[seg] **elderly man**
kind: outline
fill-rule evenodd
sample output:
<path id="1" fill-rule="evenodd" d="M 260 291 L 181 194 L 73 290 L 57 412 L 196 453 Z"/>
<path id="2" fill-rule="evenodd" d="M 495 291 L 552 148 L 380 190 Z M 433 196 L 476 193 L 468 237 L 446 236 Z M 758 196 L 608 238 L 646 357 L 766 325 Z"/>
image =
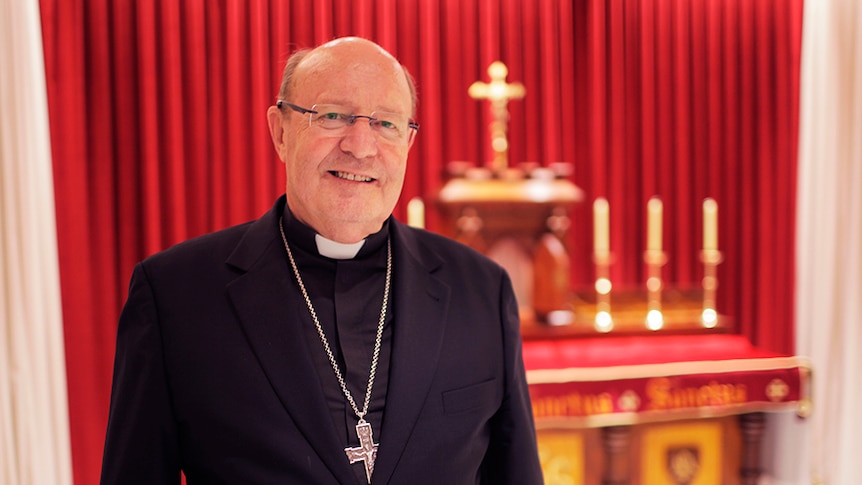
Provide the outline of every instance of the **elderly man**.
<path id="1" fill-rule="evenodd" d="M 517 307 L 508 276 L 499 266 L 479 254 L 446 238 L 406 226 L 390 216 L 403 186 L 408 153 L 419 127 L 413 120 L 416 105 L 414 84 L 403 65 L 375 43 L 359 38 L 342 38 L 293 55 L 286 64 L 278 101 L 267 113 L 273 144 L 287 171 L 286 193 L 270 211 L 255 221 L 185 242 L 138 263 L 119 325 L 114 380 L 102 475 L 102 484 L 177 484 L 182 470 L 189 484 L 537 484 L 542 483 L 530 404 L 522 361 Z"/>

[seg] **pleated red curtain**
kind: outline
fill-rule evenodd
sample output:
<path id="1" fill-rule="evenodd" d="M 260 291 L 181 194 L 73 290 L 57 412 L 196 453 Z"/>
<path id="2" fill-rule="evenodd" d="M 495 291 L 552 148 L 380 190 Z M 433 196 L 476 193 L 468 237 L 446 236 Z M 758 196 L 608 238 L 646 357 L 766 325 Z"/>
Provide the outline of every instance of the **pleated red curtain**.
<path id="1" fill-rule="evenodd" d="M 545 164 L 562 161 L 574 164 L 572 180 L 586 192 L 586 201 L 574 209 L 571 246 L 573 286 L 588 286 L 593 276 L 590 200 L 605 195 L 611 204 L 611 246 L 618 260 L 611 271 L 616 285 L 642 284 L 646 200 L 657 194 L 665 203 L 666 278 L 684 286 L 700 279 L 701 200 L 709 195 L 719 202 L 720 245 L 726 260 L 720 267 L 719 311 L 732 317 L 738 330 L 760 346 L 792 352 L 793 240 L 802 0 L 337 0 L 146 0 L 41 0 L 53 146 L 75 482 L 81 484 L 97 483 L 108 404 L 116 322 L 133 264 L 145 256 L 184 239 L 258 216 L 284 189 L 283 167 L 272 151 L 263 114 L 274 98 L 284 59 L 296 47 L 311 46 L 339 35 L 361 35 L 375 40 L 399 57 L 416 77 L 420 98 L 418 117 L 422 127 L 411 157 L 403 201 L 418 195 L 428 200 L 429 229 L 439 224 L 431 201 L 444 182 L 445 163 L 462 159 L 480 164 L 493 158 L 487 138 L 488 106 L 468 98 L 467 88 L 474 80 L 487 80 L 486 67 L 497 59 L 509 65 L 509 79 L 527 85 L 527 97 L 510 103 L 510 161 Z M 395 213 L 404 216 L 404 202 Z"/>
<path id="2" fill-rule="evenodd" d="M 794 232 L 802 1 L 687 0 L 589 2 L 583 9 L 586 26 L 576 45 L 585 47 L 588 87 L 576 106 L 582 121 L 576 139 L 585 143 L 577 152 L 575 180 L 593 196 L 607 196 L 611 207 L 611 246 L 618 260 L 611 270 L 615 281 L 643 282 L 642 251 L 645 244 L 646 201 L 655 194 L 663 199 L 665 211 L 664 240 L 669 259 L 663 276 L 681 285 L 697 285 L 703 274 L 698 252 L 702 244 L 702 199 L 713 196 L 719 204 L 720 247 L 725 261 L 719 268 L 719 310 L 733 317 L 737 329 L 759 345 L 790 353 L 793 348 L 792 321 Z M 589 248 L 576 252 L 576 267 L 589 267 Z"/>

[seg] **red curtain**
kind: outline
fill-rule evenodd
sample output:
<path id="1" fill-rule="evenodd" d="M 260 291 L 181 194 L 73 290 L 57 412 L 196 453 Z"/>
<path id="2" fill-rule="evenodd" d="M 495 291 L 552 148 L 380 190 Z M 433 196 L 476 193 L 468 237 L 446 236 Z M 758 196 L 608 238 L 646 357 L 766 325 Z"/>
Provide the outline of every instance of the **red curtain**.
<path id="1" fill-rule="evenodd" d="M 664 242 L 670 258 L 663 275 L 681 285 L 697 284 L 700 277 L 700 201 L 709 195 L 719 202 L 720 245 L 726 260 L 720 267 L 719 311 L 732 317 L 738 331 L 763 348 L 792 352 L 793 241 L 802 0 L 353 0 L 146 0 L 41 0 L 53 146 L 75 482 L 81 484 L 97 483 L 108 404 L 116 322 L 134 262 L 183 239 L 258 216 L 284 189 L 283 167 L 272 151 L 263 114 L 274 98 L 284 59 L 296 47 L 311 46 L 336 36 L 357 35 L 373 38 L 400 58 L 416 77 L 420 96 L 419 119 L 422 127 L 411 157 L 403 201 L 417 195 L 431 201 L 444 182 L 445 163 L 456 160 L 490 161 L 487 105 L 468 98 L 466 89 L 474 80 L 487 80 L 486 67 L 497 59 L 509 65 L 509 80 L 526 84 L 527 97 L 510 103 L 510 161 L 546 164 L 561 161 L 574 164 L 573 181 L 586 192 L 586 201 L 574 209 L 571 246 L 573 285 L 582 287 L 592 280 L 590 200 L 602 195 L 610 200 L 614 282 L 625 285 L 642 284 L 646 199 L 657 194 L 665 203 Z M 439 223 L 430 201 L 428 228 L 435 229 Z M 395 213 L 404 216 L 403 202 Z"/>
<path id="2" fill-rule="evenodd" d="M 693 0 L 588 1 L 580 10 L 585 23 L 576 43 L 585 57 L 587 84 L 576 100 L 578 115 L 575 181 L 593 197 L 603 195 L 609 199 L 612 212 L 611 246 L 618 260 L 611 270 L 614 281 L 639 283 L 644 280 L 641 252 L 644 246 L 646 200 L 654 194 L 662 197 L 665 209 L 664 240 L 669 259 L 663 276 L 682 285 L 697 285 L 703 273 L 697 250 L 702 244 L 700 202 L 706 197 L 715 197 L 719 206 L 720 245 L 725 261 L 719 267 L 719 311 L 732 317 L 737 329 L 759 346 L 790 353 L 794 347 L 792 331 L 793 267 L 800 45 L 803 1 Z M 589 277 L 589 239 L 575 255 L 576 274 Z M 581 222 L 589 218 L 588 207 L 583 207 Z M 581 224 L 576 226 L 587 234 L 591 227 Z"/>

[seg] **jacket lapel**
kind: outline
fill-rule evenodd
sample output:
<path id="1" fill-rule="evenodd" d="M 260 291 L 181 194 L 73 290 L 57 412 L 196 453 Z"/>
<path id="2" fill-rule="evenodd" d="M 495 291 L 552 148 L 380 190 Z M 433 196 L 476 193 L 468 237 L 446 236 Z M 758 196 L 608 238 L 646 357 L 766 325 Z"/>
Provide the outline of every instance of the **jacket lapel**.
<path id="1" fill-rule="evenodd" d="M 435 254 L 427 251 L 420 253 L 418 244 L 402 224 L 392 219 L 394 240 L 394 302 L 394 329 L 386 407 L 373 479 L 374 483 L 388 483 L 416 423 L 427 396 L 437 365 L 441 350 L 451 289 L 432 273 L 443 263 Z"/>
<path id="2" fill-rule="evenodd" d="M 303 307 L 290 308 L 285 303 L 286 295 L 295 290 L 290 283 L 292 276 L 288 268 L 278 230 L 278 217 L 284 205 L 278 203 L 275 208 L 250 226 L 245 236 L 226 262 L 245 272 L 228 285 L 227 290 L 250 344 L 276 393 L 302 435 L 326 464 L 340 483 L 357 483 L 343 451 L 334 426 L 326 413 L 327 407 L 314 364 L 299 325 L 302 320 Z"/>

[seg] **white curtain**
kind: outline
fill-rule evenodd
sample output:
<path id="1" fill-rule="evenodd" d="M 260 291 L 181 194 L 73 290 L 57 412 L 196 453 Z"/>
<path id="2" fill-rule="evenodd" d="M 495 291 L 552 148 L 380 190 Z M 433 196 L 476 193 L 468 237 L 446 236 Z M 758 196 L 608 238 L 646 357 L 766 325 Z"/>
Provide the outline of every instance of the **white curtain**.
<path id="1" fill-rule="evenodd" d="M 862 483 L 860 452 L 862 448 L 862 277 L 862 3 L 857 0 L 806 0 L 803 22 L 797 239 L 797 290 L 796 295 L 797 353 L 811 357 L 813 365 L 813 413 L 805 422 L 790 418 L 778 419 L 773 476 L 781 483 L 838 485 Z"/>
<path id="2" fill-rule="evenodd" d="M 54 207 L 52 171 L 40 19 L 38 0 L 0 0 L 0 485 L 67 485 L 72 483 L 67 399 Z"/>

